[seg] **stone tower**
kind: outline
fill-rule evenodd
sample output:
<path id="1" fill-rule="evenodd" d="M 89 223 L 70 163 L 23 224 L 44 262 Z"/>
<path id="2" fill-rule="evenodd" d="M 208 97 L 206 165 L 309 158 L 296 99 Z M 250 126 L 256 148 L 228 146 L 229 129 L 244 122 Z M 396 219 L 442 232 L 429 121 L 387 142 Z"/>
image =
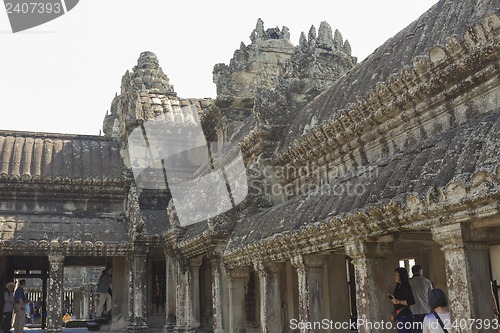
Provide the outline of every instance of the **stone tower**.
<path id="1" fill-rule="evenodd" d="M 121 81 L 121 93 L 113 99 L 110 114 L 106 115 L 103 125 L 104 134 L 107 136 L 126 138 L 132 129 L 147 119 L 151 119 L 160 114 L 168 111 L 172 111 L 179 105 L 176 93 L 167 76 L 159 65 L 157 57 L 153 52 L 146 51 L 141 53 L 136 66 L 130 71 L 126 72 Z"/>

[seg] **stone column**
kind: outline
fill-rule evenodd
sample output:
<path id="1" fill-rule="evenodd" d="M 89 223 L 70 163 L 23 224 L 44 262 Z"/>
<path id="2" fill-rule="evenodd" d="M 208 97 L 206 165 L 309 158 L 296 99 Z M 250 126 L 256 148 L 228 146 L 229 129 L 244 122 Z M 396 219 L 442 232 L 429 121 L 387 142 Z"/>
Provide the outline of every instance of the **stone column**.
<path id="1" fill-rule="evenodd" d="M 196 258 L 192 258 L 188 260 L 189 269 L 188 270 L 188 280 L 186 294 L 187 304 L 186 308 L 187 314 L 187 328 L 186 326 L 188 332 L 192 331 L 195 332 L 199 328 L 200 324 L 200 305 L 199 278 L 199 269 L 201 265 L 202 261 L 202 256 Z"/>
<path id="2" fill-rule="evenodd" d="M 267 333 L 282 332 L 284 328 L 283 325 L 284 319 L 281 314 L 282 300 L 281 302 L 282 297 L 280 288 L 281 284 L 280 277 L 284 265 L 281 263 L 265 263 L 259 262 L 254 265 L 259 277 L 260 295 L 260 318 L 261 332 Z"/>
<path id="3" fill-rule="evenodd" d="M 470 319 L 478 320 L 493 319 L 493 313 L 491 302 L 489 263 L 487 244 L 479 242 L 481 238 L 485 238 L 487 234 L 482 234 L 478 231 L 470 229 L 470 225 L 466 223 L 457 223 L 449 225 L 432 227 L 433 239 L 442 246 L 441 248 L 445 258 L 445 270 L 450 303 L 449 306 L 452 317 L 452 321 L 455 320 L 464 322 Z M 492 332 L 493 330 L 480 329 L 477 324 L 460 332 Z"/>
<path id="4" fill-rule="evenodd" d="M 86 285 L 83 293 L 82 318 L 85 319 L 89 319 L 91 318 L 90 313 L 90 287 Z"/>
<path id="5" fill-rule="evenodd" d="M 296 268 L 298 277 L 299 307 L 299 320 L 306 322 L 321 322 L 325 317 L 323 313 L 324 311 L 324 305 L 323 276 L 323 272 L 326 262 L 325 257 L 321 255 L 307 255 L 305 256 L 299 256 L 292 258 L 291 262 Z M 300 332 L 310 332 L 305 327 Z"/>
<path id="6" fill-rule="evenodd" d="M 326 280 L 326 288 L 329 292 L 329 299 L 330 307 L 329 317 L 325 312 L 325 317 L 329 318 L 335 322 L 341 322 L 339 323 L 349 322 L 350 318 L 350 305 L 349 292 L 347 284 L 347 275 L 346 258 L 345 254 L 338 254 L 330 254 L 327 258 L 327 263 L 328 277 Z M 350 332 L 349 328 L 335 330 L 335 333 L 344 332 Z"/>
<path id="7" fill-rule="evenodd" d="M 111 331 L 118 331 L 122 332 L 126 330 L 128 323 L 129 307 L 128 300 L 130 299 L 129 290 L 129 278 L 130 274 L 129 269 L 129 264 L 126 256 L 122 256 L 120 257 L 113 257 L 112 263 L 113 271 L 113 280 L 112 284 L 113 288 L 112 305 L 112 312 Z"/>
<path id="8" fill-rule="evenodd" d="M 393 271 L 387 271 L 387 256 L 390 246 L 386 243 L 370 243 L 362 241 L 356 241 L 345 244 L 346 254 L 352 258 L 352 262 L 355 270 L 356 296 L 356 301 L 358 317 L 358 331 L 361 333 L 376 333 L 385 332 L 385 330 L 376 329 L 367 323 L 380 323 L 389 321 L 388 315 L 392 308 L 392 304 L 388 299 L 388 286 L 386 282 L 393 275 Z"/>
<path id="9" fill-rule="evenodd" d="M 229 328 L 229 296 L 228 283 L 229 283 L 227 274 L 223 264 L 222 258 L 223 246 L 217 246 L 209 250 L 209 257 L 211 264 L 212 273 L 213 281 L 212 279 L 213 309 L 213 324 L 214 333 L 221 333 L 228 332 Z"/>
<path id="10" fill-rule="evenodd" d="M 130 332 L 141 331 L 145 331 L 149 328 L 146 323 L 146 291 L 147 284 L 146 251 L 140 250 L 135 250 L 129 257 L 129 310 L 129 314 L 127 330 Z"/>
<path id="11" fill-rule="evenodd" d="M 240 268 L 238 269 L 234 269 L 229 272 L 230 281 L 229 286 L 229 311 L 230 333 L 246 333 L 245 304 L 245 285 L 248 279 L 248 268 Z"/>
<path id="12" fill-rule="evenodd" d="M 166 260 L 166 323 L 164 327 L 168 333 L 173 332 L 175 328 L 176 322 L 176 299 L 177 277 L 177 264 L 175 258 L 175 256 L 171 250 L 165 250 Z"/>
<path id="13" fill-rule="evenodd" d="M 82 289 L 74 292 L 73 307 L 73 313 L 79 320 L 82 316 L 81 313 L 82 313 L 83 293 Z"/>
<path id="14" fill-rule="evenodd" d="M 189 296 L 188 289 L 188 266 L 186 261 L 182 256 L 177 256 L 175 260 L 176 264 L 177 277 L 176 279 L 177 283 L 176 288 L 176 322 L 174 332 L 179 333 L 184 332 L 187 325 L 187 300 Z"/>
<path id="15" fill-rule="evenodd" d="M 62 332 L 62 318 L 63 296 L 63 288 L 64 268 L 63 270 L 64 255 L 60 254 L 49 254 L 48 258 L 50 267 L 49 272 L 48 286 L 47 309 L 48 314 L 47 321 L 47 333 L 56 333 Z"/>

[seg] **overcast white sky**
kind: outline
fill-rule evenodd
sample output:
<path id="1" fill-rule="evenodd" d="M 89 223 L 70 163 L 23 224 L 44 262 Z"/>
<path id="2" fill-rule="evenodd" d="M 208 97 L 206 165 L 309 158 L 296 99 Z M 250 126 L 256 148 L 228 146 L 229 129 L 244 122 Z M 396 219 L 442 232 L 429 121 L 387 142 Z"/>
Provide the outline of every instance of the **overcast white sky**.
<path id="1" fill-rule="evenodd" d="M 147 50 L 157 53 L 161 66 L 180 97 L 215 97 L 215 86 L 212 82 L 212 68 L 218 62 L 228 63 L 241 41 L 249 43 L 249 36 L 259 16 L 264 22 L 265 28 L 287 25 L 290 29 L 292 43 L 296 45 L 301 31 L 307 32 L 312 24 L 318 28 L 321 21 L 326 20 L 335 29 L 339 29 L 345 39 L 350 41 L 353 53 L 361 61 L 386 40 L 413 21 L 434 4 L 438 0 L 410 0 L 290 1 L 254 0 L 250 1 L 218 0 L 207 1 L 127 0 L 80 0 L 79 4 L 64 16 L 24 32 L 12 34 L 6 12 L 0 9 L 0 62 L 2 70 L 0 76 L 0 129 L 81 134 L 99 134 L 104 116 L 116 92 L 119 92 L 122 75 L 136 64 L 140 53 Z"/>

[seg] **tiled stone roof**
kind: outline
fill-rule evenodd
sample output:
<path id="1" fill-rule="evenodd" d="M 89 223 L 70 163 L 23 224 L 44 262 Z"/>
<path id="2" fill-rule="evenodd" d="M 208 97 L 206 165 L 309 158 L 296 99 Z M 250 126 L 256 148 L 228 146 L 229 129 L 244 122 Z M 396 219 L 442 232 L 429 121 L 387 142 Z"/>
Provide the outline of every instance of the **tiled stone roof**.
<path id="1" fill-rule="evenodd" d="M 351 105 L 357 103 L 360 97 L 365 97 L 366 93 L 375 88 L 377 83 L 388 81 L 391 74 L 397 73 L 406 66 L 411 66 L 414 58 L 421 55 L 426 56 L 434 45 L 444 45 L 447 37 L 455 35 L 462 36 L 467 28 L 480 21 L 490 12 L 500 16 L 500 6 L 497 0 L 484 0 L 479 2 L 475 0 L 441 0 L 419 18 L 375 50 L 373 54 L 368 57 L 310 103 L 300 110 L 288 129 L 287 134 L 283 141 L 285 148 L 291 145 L 293 141 L 307 133 L 307 129 L 312 128 L 334 117 Z"/>
<path id="2" fill-rule="evenodd" d="M 78 179 L 109 180 L 121 178 L 125 167 L 120 156 L 118 143 L 108 138 L 94 136 L 72 135 L 6 131 L 0 131 L 0 181 L 12 180 L 33 181 L 53 178 Z"/>
<path id="3" fill-rule="evenodd" d="M 471 186 L 473 175 L 492 174 L 490 178 L 496 179 L 500 170 L 500 139 L 500 107 L 493 112 L 442 133 L 436 137 L 427 140 L 407 151 L 395 154 L 376 164 L 363 168 L 364 173 L 350 172 L 333 183 L 318 189 L 317 193 L 298 196 L 282 204 L 255 215 L 239 221 L 226 250 L 244 249 L 248 244 L 256 244 L 264 240 L 269 240 L 279 234 L 293 232 L 300 229 L 331 220 L 345 213 L 353 213 L 365 209 L 371 205 L 383 204 L 392 201 L 404 203 L 410 195 L 425 201 L 441 192 L 446 197 L 446 190 L 452 191 L 457 184 L 465 189 Z"/>
<path id="4" fill-rule="evenodd" d="M 79 217 L 63 215 L 29 214 L 19 214 L 1 213 L 0 220 L 2 227 L 0 234 L 0 246 L 5 251 L 12 249 L 19 252 L 24 248 L 43 251 L 50 247 L 66 248 L 76 252 L 81 251 L 89 252 L 104 251 L 114 251 L 118 249 L 125 250 L 128 245 L 128 235 L 127 222 L 123 219 L 118 219 L 114 217 Z"/>

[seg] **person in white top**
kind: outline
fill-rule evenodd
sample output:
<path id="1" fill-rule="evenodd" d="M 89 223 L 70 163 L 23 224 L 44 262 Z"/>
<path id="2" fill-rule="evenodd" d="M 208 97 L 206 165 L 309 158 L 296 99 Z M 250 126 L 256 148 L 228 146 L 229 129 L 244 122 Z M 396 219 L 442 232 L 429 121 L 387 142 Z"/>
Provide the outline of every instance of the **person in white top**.
<path id="1" fill-rule="evenodd" d="M 9 333 L 12 325 L 12 318 L 14 306 L 14 292 L 15 284 L 14 282 L 10 282 L 6 284 L 6 290 L 4 294 L 3 321 L 2 326 L 3 333 Z"/>
<path id="2" fill-rule="evenodd" d="M 431 308 L 433 312 L 426 315 L 423 322 L 423 333 L 441 333 L 445 332 L 445 329 L 450 333 L 451 325 L 450 313 L 447 309 L 448 303 L 448 298 L 443 290 L 437 288 L 430 291 L 428 299 L 428 303 Z M 443 329 L 436 316 L 436 315 L 440 318 L 444 326 L 444 329 Z"/>
<path id="3" fill-rule="evenodd" d="M 413 314 L 415 323 L 422 323 L 424 318 L 426 314 L 430 313 L 430 308 L 428 303 L 428 299 L 429 293 L 432 289 L 432 284 L 430 280 L 422 276 L 423 270 L 420 265 L 414 265 L 412 268 L 413 277 L 409 280 L 415 300 L 415 304 L 411 306 L 411 310 Z M 418 326 L 415 326 L 413 333 L 421 333 L 422 329 Z"/>

